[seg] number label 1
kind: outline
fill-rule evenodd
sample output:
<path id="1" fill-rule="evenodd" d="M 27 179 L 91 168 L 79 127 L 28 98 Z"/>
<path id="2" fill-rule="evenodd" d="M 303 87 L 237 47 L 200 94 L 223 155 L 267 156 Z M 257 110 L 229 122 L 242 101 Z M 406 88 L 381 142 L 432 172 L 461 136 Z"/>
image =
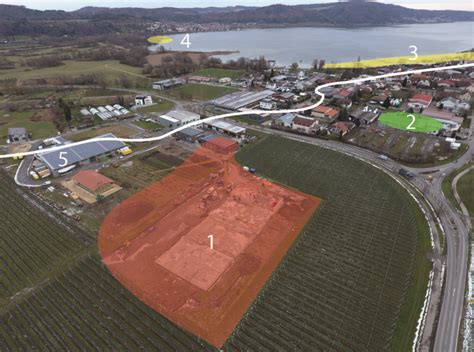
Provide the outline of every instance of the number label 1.
<path id="1" fill-rule="evenodd" d="M 188 32 L 183 38 L 180 43 L 181 45 L 185 45 L 189 50 L 189 48 L 191 45 L 190 39 L 190 35 Z"/>
<path id="2" fill-rule="evenodd" d="M 214 245 L 213 240 L 213 235 L 209 235 L 208 237 L 209 241 L 209 245 L 211 250 L 213 249 L 213 243 Z"/>
<path id="3" fill-rule="evenodd" d="M 59 155 L 60 162 L 59 165 L 58 163 L 59 167 L 63 167 L 67 165 L 68 163 L 67 156 L 67 152 L 60 152 Z"/>
<path id="4" fill-rule="evenodd" d="M 418 57 L 417 50 L 417 46 L 413 45 L 410 45 L 409 47 L 412 51 L 409 52 L 415 56 L 412 57 L 408 59 L 411 61 L 415 61 Z"/>
<path id="5" fill-rule="evenodd" d="M 410 114 L 406 116 L 412 119 L 408 126 L 405 128 L 408 130 L 415 130 L 415 126 L 414 128 L 413 125 L 415 122 L 416 117 L 414 115 Z"/>

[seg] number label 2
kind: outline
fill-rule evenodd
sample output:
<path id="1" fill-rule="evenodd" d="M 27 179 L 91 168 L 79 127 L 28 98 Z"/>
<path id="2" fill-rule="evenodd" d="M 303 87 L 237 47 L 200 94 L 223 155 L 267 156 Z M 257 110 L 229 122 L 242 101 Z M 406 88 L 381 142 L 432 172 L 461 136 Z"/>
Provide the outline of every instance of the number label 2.
<path id="1" fill-rule="evenodd" d="M 416 117 L 414 115 L 410 114 L 406 116 L 412 119 L 408 126 L 405 128 L 408 130 L 413 130 L 417 129 L 412 125 L 415 123 Z"/>

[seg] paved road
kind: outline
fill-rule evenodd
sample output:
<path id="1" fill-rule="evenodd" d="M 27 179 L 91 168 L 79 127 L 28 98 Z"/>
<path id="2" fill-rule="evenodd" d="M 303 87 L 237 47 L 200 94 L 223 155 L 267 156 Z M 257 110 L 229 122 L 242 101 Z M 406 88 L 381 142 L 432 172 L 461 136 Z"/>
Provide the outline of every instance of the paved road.
<path id="1" fill-rule="evenodd" d="M 447 352 L 456 351 L 463 311 L 464 295 L 468 265 L 468 227 L 463 221 L 463 217 L 443 195 L 441 185 L 444 178 L 450 173 L 472 159 L 473 140 L 469 139 L 470 149 L 457 161 L 434 168 L 410 169 L 418 175 L 411 182 L 423 195 L 426 201 L 433 206 L 437 212 L 446 236 L 447 254 L 445 266 L 445 283 L 440 315 L 435 337 L 434 351 Z M 329 148 L 358 157 L 380 166 L 396 175 L 399 168 L 406 167 L 392 160 L 381 161 L 376 153 L 351 145 L 292 134 L 280 131 L 248 126 L 246 127 L 275 134 L 281 134 L 287 137 Z M 432 226 L 434 237 L 435 251 L 434 267 L 440 269 L 441 263 L 435 258 L 441 255 L 438 234 L 434 225 L 438 220 L 432 217 L 428 210 L 429 220 Z M 419 173 L 433 171 L 433 181 L 429 183 L 424 176 Z M 430 314 L 435 314 L 437 309 L 429 309 Z M 428 332 L 428 338 L 432 338 L 432 332 Z M 434 316 L 430 320 L 434 322 Z"/>

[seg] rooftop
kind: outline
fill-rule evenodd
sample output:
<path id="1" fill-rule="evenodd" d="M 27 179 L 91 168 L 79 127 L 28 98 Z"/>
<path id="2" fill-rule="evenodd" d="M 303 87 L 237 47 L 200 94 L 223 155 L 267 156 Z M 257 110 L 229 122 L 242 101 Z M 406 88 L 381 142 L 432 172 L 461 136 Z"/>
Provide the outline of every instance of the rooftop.
<path id="1" fill-rule="evenodd" d="M 161 116 L 162 117 L 166 117 L 171 118 L 177 121 L 200 119 L 200 115 L 197 114 L 189 111 L 183 110 L 172 110 L 167 113 Z"/>
<path id="2" fill-rule="evenodd" d="M 117 140 L 103 141 L 97 141 L 91 140 L 91 141 L 78 145 L 67 146 L 60 150 L 48 151 L 48 149 L 44 149 L 38 152 L 37 157 L 45 163 L 52 170 L 58 170 L 89 159 L 95 157 L 117 150 L 126 146 L 123 142 Z M 117 138 L 114 134 L 104 134 L 95 138 Z M 68 153 L 66 154 L 59 154 L 61 153 Z"/>
<path id="3" fill-rule="evenodd" d="M 218 129 L 223 129 L 221 130 L 229 131 L 233 133 L 240 133 L 245 132 L 245 128 L 238 126 L 232 124 L 224 121 L 217 121 L 213 122 L 210 122 L 209 125 Z"/>
<path id="4" fill-rule="evenodd" d="M 8 128 L 8 134 L 11 135 L 25 135 L 27 133 L 25 128 L 19 127 Z"/>
<path id="5" fill-rule="evenodd" d="M 88 189 L 94 192 L 103 186 L 114 183 L 114 181 L 94 170 L 82 170 L 72 177 L 73 180 Z"/>
<path id="6" fill-rule="evenodd" d="M 432 100 L 433 97 L 429 95 L 423 94 L 417 94 L 415 95 L 408 100 L 411 101 L 421 101 L 425 102 L 429 104 Z"/>
<path id="7" fill-rule="evenodd" d="M 274 92 L 270 90 L 257 91 L 259 92 L 251 91 L 241 91 L 225 95 L 214 100 L 212 102 L 217 106 L 233 110 L 237 110 L 241 108 L 257 102 L 268 97 L 273 96 Z"/>

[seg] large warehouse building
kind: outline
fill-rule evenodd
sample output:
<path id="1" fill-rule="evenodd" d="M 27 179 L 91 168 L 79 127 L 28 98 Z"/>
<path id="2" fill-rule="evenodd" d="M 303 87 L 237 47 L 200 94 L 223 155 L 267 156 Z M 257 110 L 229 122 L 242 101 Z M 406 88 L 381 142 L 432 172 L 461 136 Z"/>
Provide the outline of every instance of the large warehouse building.
<path id="1" fill-rule="evenodd" d="M 54 176 L 58 176 L 71 170 L 77 166 L 87 164 L 96 161 L 99 157 L 106 156 L 114 156 L 118 150 L 126 146 L 123 142 L 116 140 L 112 140 L 108 141 L 91 141 L 83 144 L 67 146 L 64 148 L 59 150 L 49 151 L 46 149 L 36 154 L 36 159 L 41 163 L 48 167 L 48 168 Z M 54 145 L 67 145 L 71 143 L 63 139 L 54 139 L 59 142 Z M 114 134 L 104 134 L 95 138 L 117 138 Z"/>
<path id="2" fill-rule="evenodd" d="M 162 125 L 167 127 L 174 128 L 187 124 L 191 122 L 200 120 L 200 115 L 195 113 L 184 110 L 172 110 L 165 114 L 160 116 L 158 122 Z"/>
<path id="3" fill-rule="evenodd" d="M 253 107 L 254 105 L 258 105 L 260 101 L 269 97 L 275 93 L 270 90 L 264 90 L 262 91 L 241 91 L 234 93 L 228 94 L 218 98 L 212 101 L 215 106 L 218 107 L 230 110 L 238 110 L 242 108 L 249 107 Z"/>

